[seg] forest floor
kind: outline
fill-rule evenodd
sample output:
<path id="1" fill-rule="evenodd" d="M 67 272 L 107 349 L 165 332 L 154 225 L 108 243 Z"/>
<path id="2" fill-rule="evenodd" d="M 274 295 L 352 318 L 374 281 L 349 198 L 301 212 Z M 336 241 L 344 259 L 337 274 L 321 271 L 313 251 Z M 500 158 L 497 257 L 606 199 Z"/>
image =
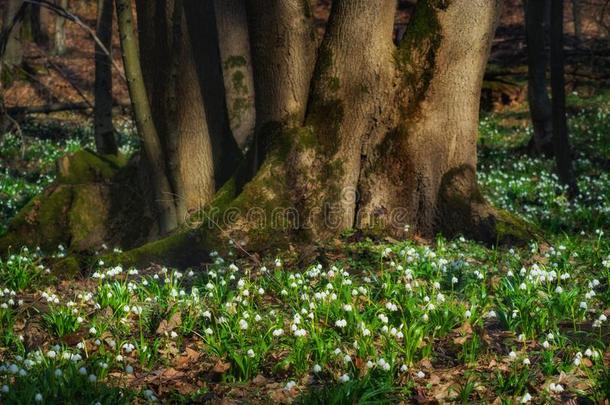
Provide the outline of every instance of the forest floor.
<path id="1" fill-rule="evenodd" d="M 264 267 L 230 255 L 200 268 L 187 269 L 106 267 L 102 261 L 72 280 L 46 270 L 47 258 L 66 254 L 61 246 L 54 252 L 22 249 L 0 264 L 0 400 L 4 403 L 137 403 L 157 400 L 170 403 L 294 403 L 313 404 L 474 402 L 603 403 L 610 395 L 610 123 L 610 96 L 606 91 L 593 96 L 570 93 L 570 131 L 576 156 L 576 169 L 580 194 L 569 202 L 553 171 L 553 160 L 526 156 L 522 148 L 531 135 L 526 108 L 520 103 L 483 116 L 480 124 L 479 179 L 489 200 L 532 221 L 543 230 L 546 242 L 511 248 L 489 248 L 469 240 L 370 240 L 347 234 L 324 252 L 321 263 L 298 263 L 291 252 L 263 259 Z M 93 146 L 90 124 L 61 121 L 27 121 L 18 132 L 0 137 L 0 235 L 16 211 L 54 179 L 54 163 L 58 156 Z M 130 121 L 117 122 L 123 153 L 136 150 Z"/>

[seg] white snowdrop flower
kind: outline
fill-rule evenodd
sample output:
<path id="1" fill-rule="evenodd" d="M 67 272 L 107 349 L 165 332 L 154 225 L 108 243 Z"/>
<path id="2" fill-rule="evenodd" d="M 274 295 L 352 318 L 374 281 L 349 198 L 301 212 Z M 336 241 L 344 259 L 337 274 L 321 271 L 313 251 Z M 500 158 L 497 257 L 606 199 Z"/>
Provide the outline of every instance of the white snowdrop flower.
<path id="1" fill-rule="evenodd" d="M 438 282 L 434 282 L 433 285 L 434 288 L 436 289 L 440 289 L 440 283 Z"/>
<path id="2" fill-rule="evenodd" d="M 80 375 L 86 375 L 87 373 L 87 369 L 84 367 L 80 367 L 78 371 Z"/>
<path id="3" fill-rule="evenodd" d="M 404 371 L 405 373 L 408 369 L 407 365 L 403 364 L 400 368 L 400 371 L 404 373 Z"/>
<path id="4" fill-rule="evenodd" d="M 495 318 L 497 315 L 495 311 L 494 310 L 490 310 L 486 315 L 487 318 Z"/>
<path id="5" fill-rule="evenodd" d="M 374 363 L 370 360 L 368 362 L 367 360 L 366 366 L 367 364 L 367 368 L 372 368 L 374 367 Z"/>
<path id="6" fill-rule="evenodd" d="M 600 322 L 604 322 L 608 319 L 607 318 L 605 314 L 601 314 L 598 319 Z"/>
<path id="7" fill-rule="evenodd" d="M 525 283 L 521 283 L 519 287 L 521 290 L 525 290 L 527 289 L 527 285 Z"/>
<path id="8" fill-rule="evenodd" d="M 512 360 L 516 359 L 517 355 L 515 351 L 511 351 L 509 354 L 509 358 Z"/>
<path id="9" fill-rule="evenodd" d="M 524 334 L 520 334 L 518 337 L 518 341 L 521 342 L 525 342 L 526 338 Z"/>
<path id="10" fill-rule="evenodd" d="M 592 357 L 593 353 L 593 351 L 589 348 L 587 348 L 584 354 L 587 357 Z"/>
<path id="11" fill-rule="evenodd" d="M 528 367 L 531 363 L 529 358 L 525 358 L 524 360 L 523 358 L 523 363 L 524 365 L 528 365 Z"/>
<path id="12" fill-rule="evenodd" d="M 526 403 L 531 401 L 532 400 L 532 396 L 528 393 L 530 392 L 527 392 L 521 397 L 520 402 L 521 403 Z"/>
<path id="13" fill-rule="evenodd" d="M 8 371 L 12 374 L 17 374 L 19 370 L 19 368 L 16 364 L 12 364 L 8 367 Z"/>
<path id="14" fill-rule="evenodd" d="M 284 390 L 288 391 L 291 390 L 297 385 L 295 381 L 290 381 L 285 385 Z"/>
<path id="15" fill-rule="evenodd" d="M 385 306 L 388 310 L 392 312 L 396 312 L 398 309 L 397 305 L 396 304 L 391 302 L 387 302 Z"/>
<path id="16" fill-rule="evenodd" d="M 470 318 L 471 316 L 472 315 L 470 310 L 466 310 L 464 315 L 466 318 Z"/>
<path id="17" fill-rule="evenodd" d="M 560 384 L 555 384 L 551 383 L 549 387 L 550 387 L 552 391 L 556 393 L 560 393 L 564 391 L 564 387 Z"/>
<path id="18" fill-rule="evenodd" d="M 284 334 L 284 330 L 280 328 L 279 328 L 277 329 L 276 329 L 272 332 L 273 336 L 277 337 L 282 335 Z"/>
<path id="19" fill-rule="evenodd" d="M 306 336 L 307 333 L 305 329 L 296 329 L 298 330 L 294 331 L 294 335 L 298 337 L 302 337 Z"/>
<path id="20" fill-rule="evenodd" d="M 90 374 L 88 378 L 89 382 L 94 383 L 97 381 L 97 376 L 93 374 Z"/>
<path id="21" fill-rule="evenodd" d="M 585 309 L 586 311 L 587 307 L 587 303 L 585 301 L 581 301 L 579 305 L 579 306 L 581 309 Z"/>
<path id="22" fill-rule="evenodd" d="M 43 401 L 43 397 L 41 393 L 37 393 L 34 398 L 36 402 L 41 402 Z"/>
<path id="23" fill-rule="evenodd" d="M 284 296 L 288 295 L 288 291 L 284 289 L 282 289 L 280 293 L 283 297 Z"/>
<path id="24" fill-rule="evenodd" d="M 343 361 L 346 363 L 348 363 L 352 361 L 351 357 L 347 354 L 343 357 Z"/>
<path id="25" fill-rule="evenodd" d="M 561 286 L 557 286 L 555 290 L 555 293 L 560 294 L 563 292 L 563 288 Z"/>
<path id="26" fill-rule="evenodd" d="M 255 357 L 255 353 L 254 350 L 250 349 L 247 352 L 248 357 L 252 357 L 251 358 Z"/>
<path id="27" fill-rule="evenodd" d="M 339 379 L 340 382 L 345 383 L 349 382 L 350 380 L 350 376 L 347 374 L 343 374 Z"/>
<path id="28" fill-rule="evenodd" d="M 178 335 L 175 331 L 171 331 L 170 336 L 172 339 L 176 339 L 178 336 Z"/>
<path id="29" fill-rule="evenodd" d="M 579 366 L 581 363 L 581 357 L 575 357 L 575 358 L 573 362 L 573 363 L 575 366 Z"/>
<path id="30" fill-rule="evenodd" d="M 416 372 L 418 373 L 416 374 L 418 378 L 423 378 L 425 377 L 425 373 L 424 372 L 420 370 L 421 371 Z"/>
<path id="31" fill-rule="evenodd" d="M 454 276 L 453 278 L 452 276 L 451 283 L 454 284 L 458 283 L 458 278 Z"/>
<path id="32" fill-rule="evenodd" d="M 341 352 L 342 352 L 340 348 L 336 348 L 333 352 L 336 356 L 337 355 L 341 354 Z"/>
<path id="33" fill-rule="evenodd" d="M 369 336 L 371 335 L 371 331 L 369 329 L 365 328 L 362 331 L 362 335 L 365 336 Z"/>
<path id="34" fill-rule="evenodd" d="M 118 354 L 115 358 L 115 359 L 117 362 L 121 362 L 125 359 L 124 358 L 121 354 Z"/>
<path id="35" fill-rule="evenodd" d="M 314 373 L 318 373 L 321 372 L 322 368 L 319 364 L 315 364 L 312 369 Z"/>
<path id="36" fill-rule="evenodd" d="M 61 369 L 56 369 L 54 373 L 55 377 L 59 378 L 60 377 L 64 374 L 63 373 Z"/>
<path id="37" fill-rule="evenodd" d="M 211 335 L 213 334 L 213 330 L 212 329 L 208 327 L 205 331 L 205 332 L 207 335 Z"/>
<path id="38" fill-rule="evenodd" d="M 20 375 L 18 376 L 25 377 L 27 374 L 26 370 L 22 369 L 20 369 L 18 374 Z"/>
<path id="39" fill-rule="evenodd" d="M 47 357 L 51 358 L 55 358 L 57 354 L 56 353 L 54 350 L 51 350 L 47 352 Z"/>
<path id="40" fill-rule="evenodd" d="M 429 319 L 429 315 L 426 313 L 424 313 L 422 317 L 422 318 L 426 323 Z"/>
<path id="41" fill-rule="evenodd" d="M 351 312 L 352 310 L 352 305 L 348 304 L 344 304 L 343 306 L 343 310 L 347 312 Z"/>
<path id="42" fill-rule="evenodd" d="M 344 319 L 340 319 L 342 320 L 338 320 L 335 322 L 335 326 L 342 328 L 346 327 L 347 323 L 348 322 Z"/>
<path id="43" fill-rule="evenodd" d="M 248 322 L 244 319 L 240 319 L 239 323 L 240 329 L 245 330 L 249 327 Z"/>
<path id="44" fill-rule="evenodd" d="M 7 393 L 9 392 L 9 388 L 8 385 L 5 384 L 4 386 L 3 384 L 0 390 L 3 393 Z"/>
<path id="45" fill-rule="evenodd" d="M 95 334 L 97 333 L 97 329 L 95 327 L 91 327 L 89 330 L 90 335 L 91 334 Z"/>
<path id="46" fill-rule="evenodd" d="M 125 366 L 125 372 L 128 374 L 132 374 L 134 371 L 133 367 L 129 364 Z"/>

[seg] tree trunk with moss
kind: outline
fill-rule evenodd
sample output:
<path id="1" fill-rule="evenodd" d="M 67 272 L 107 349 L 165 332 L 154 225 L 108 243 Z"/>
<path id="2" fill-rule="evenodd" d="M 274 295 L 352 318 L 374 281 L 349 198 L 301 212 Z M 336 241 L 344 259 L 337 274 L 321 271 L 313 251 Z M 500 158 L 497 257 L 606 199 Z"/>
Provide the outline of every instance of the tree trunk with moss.
<path id="1" fill-rule="evenodd" d="M 402 238 L 411 231 L 429 237 L 440 231 L 453 235 L 460 233 L 492 243 L 522 240 L 533 234 L 527 224 L 487 204 L 476 183 L 476 149 L 479 97 L 484 69 L 498 15 L 499 1 L 465 0 L 420 2 L 405 36 L 398 48 L 392 44 L 392 36 L 395 2 L 391 0 L 381 2 L 337 0 L 333 2 L 331 16 L 317 56 L 305 114 L 299 117 L 301 103 L 293 102 L 297 114 L 282 114 L 282 92 L 267 92 L 267 103 L 278 106 L 269 113 L 273 125 L 257 124 L 266 139 L 266 154 L 255 176 L 243 186 L 237 176 L 224 185 L 208 209 L 190 220 L 199 227 L 179 232 L 167 238 L 125 253 L 120 259 L 129 264 L 168 259 L 183 264 L 201 259 L 207 251 L 218 249 L 231 240 L 246 251 L 257 251 L 294 244 L 321 244 L 349 228 Z M 262 66 L 256 50 L 269 52 L 269 47 L 253 45 L 256 81 L 262 75 L 271 81 L 280 79 L 267 72 L 278 66 Z M 286 47 L 270 48 L 282 57 L 294 56 L 300 40 L 295 37 Z M 270 15 L 288 3 L 268 6 Z M 258 36 L 251 30 L 253 41 L 265 41 L 265 35 Z M 278 24 L 266 29 L 278 30 Z"/>
<path id="2" fill-rule="evenodd" d="M 249 142 L 254 130 L 255 120 L 254 97 L 254 85 L 248 28 L 246 18 L 245 0 L 215 0 L 214 2 L 219 41 L 219 45 L 226 95 L 227 108 L 232 132 L 238 145 L 243 149 Z"/>
<path id="3" fill-rule="evenodd" d="M 501 0 L 431 0 L 418 2 L 414 15 L 399 46 L 393 44 L 393 29 L 396 6 L 395 0 L 334 0 L 325 34 L 318 51 L 308 3 L 300 0 L 247 1 L 248 23 L 252 55 L 256 113 L 255 146 L 226 182 L 218 179 L 229 172 L 216 169 L 227 155 L 212 153 L 216 193 L 188 221 L 167 237 L 128 251 L 116 258 L 124 264 L 144 264 L 152 261 L 188 265 L 204 260 L 211 250 L 222 250 L 231 240 L 242 251 L 259 252 L 295 244 L 322 244 L 339 236 L 344 230 L 356 230 L 381 236 L 405 237 L 412 233 L 431 238 L 439 231 L 451 235 L 462 234 L 491 243 L 522 241 L 534 234 L 527 224 L 485 203 L 476 181 L 476 148 L 480 89 Z M 211 25 L 202 23 L 215 14 L 196 0 L 184 0 L 187 29 L 178 36 L 186 38 L 179 48 L 181 73 L 176 76 L 176 90 L 171 89 L 175 72 L 163 57 L 171 45 L 167 20 L 169 2 L 143 2 L 139 6 L 141 45 L 146 84 L 153 105 L 167 101 L 167 82 L 171 94 L 180 94 L 202 120 L 177 120 L 185 128 L 200 122 L 196 135 L 199 140 L 209 137 L 212 151 L 215 137 L 226 132 L 226 112 L 213 115 L 214 127 L 208 109 L 213 98 L 215 112 L 225 101 L 224 95 L 207 78 L 219 78 L 220 62 L 210 67 L 203 56 L 213 54 Z M 171 125 L 172 119 L 164 119 L 169 110 L 162 105 L 153 107 L 155 118 Z M 181 84 L 180 78 L 193 77 L 197 86 Z M 176 100 L 169 103 L 178 112 L 187 109 Z M 178 132 L 165 129 L 159 131 L 162 138 Z M 210 171 L 200 171 L 197 176 L 211 178 Z M 179 165 L 191 163 L 179 154 Z"/>

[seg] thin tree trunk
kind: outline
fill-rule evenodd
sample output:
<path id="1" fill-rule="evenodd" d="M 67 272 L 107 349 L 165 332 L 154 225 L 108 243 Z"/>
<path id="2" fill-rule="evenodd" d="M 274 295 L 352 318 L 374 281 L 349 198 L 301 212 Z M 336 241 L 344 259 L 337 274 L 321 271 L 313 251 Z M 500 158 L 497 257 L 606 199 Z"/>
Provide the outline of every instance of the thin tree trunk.
<path id="1" fill-rule="evenodd" d="M 55 21 L 54 46 L 53 52 L 57 55 L 61 55 L 65 54 L 66 50 L 65 23 L 66 19 L 61 16 L 57 15 Z M 59 2 L 59 6 L 67 10 L 68 8 L 68 0 L 56 0 Z"/>
<path id="2" fill-rule="evenodd" d="M 156 201 L 159 211 L 159 227 L 161 235 L 174 229 L 177 225 L 176 208 L 174 202 L 174 197 L 167 174 L 165 166 L 165 159 L 162 146 L 154 123 L 145 86 L 138 54 L 138 48 L 135 37 L 132 19 L 131 0 L 116 0 L 117 18 L 124 66 L 131 100 L 137 128 L 142 141 L 142 147 L 151 171 L 151 177 Z"/>
<path id="3" fill-rule="evenodd" d="M 582 41 L 582 0 L 572 0 L 572 9 L 574 28 L 574 33 L 576 38 L 578 42 Z"/>
<path id="4" fill-rule="evenodd" d="M 537 153 L 552 153 L 552 112 L 551 101 L 548 94 L 546 75 L 548 62 L 545 47 L 545 38 L 547 37 L 545 27 L 545 13 L 548 9 L 548 0 L 533 0 L 527 2 L 525 7 L 526 23 L 526 34 L 528 65 L 528 99 L 530 114 L 533 126 L 534 132 L 530 145 L 530 149 Z"/>
<path id="5" fill-rule="evenodd" d="M 232 132 L 239 146 L 243 149 L 250 140 L 254 130 L 255 120 L 254 95 L 254 83 L 247 21 L 246 17 L 245 0 L 214 0 L 216 19 L 219 35 L 219 48 L 221 57 L 229 118 Z"/>
<path id="6" fill-rule="evenodd" d="M 564 53 L 563 44 L 563 19 L 564 13 L 563 8 L 564 4 L 564 0 L 553 0 L 551 8 L 551 77 L 552 99 L 553 129 L 553 145 L 558 175 L 560 180 L 564 185 L 568 186 L 570 194 L 574 195 L 577 191 L 576 183 L 574 178 L 567 124 L 565 101 Z"/>
<path id="7" fill-rule="evenodd" d="M 107 55 L 96 42 L 95 49 L 95 74 L 94 95 L 95 99 L 94 118 L 94 136 L 98 153 L 105 154 L 118 154 L 118 149 L 114 134 L 114 129 L 112 121 L 112 107 L 113 103 L 112 94 L 112 72 L 111 55 Z M 106 49 L 111 53 L 112 45 L 112 26 L 113 4 L 112 0 L 98 0 L 98 6 L 96 34 Z"/>
<path id="8" fill-rule="evenodd" d="M 42 8 L 39 4 L 33 3 L 29 5 L 28 16 L 27 20 L 25 22 L 26 26 L 24 27 L 27 32 L 27 35 L 33 42 L 42 47 L 47 47 L 49 40 L 48 32 L 45 19 L 44 21 L 42 17 L 41 18 Z"/>
<path id="9" fill-rule="evenodd" d="M 2 59 L 3 64 L 10 68 L 12 67 L 21 65 L 23 58 L 21 31 L 21 21 L 19 21 L 14 26 L 8 38 Z M 8 0 L 6 7 L 6 11 L 4 15 L 3 26 L 7 27 L 12 23 L 13 19 L 20 8 L 23 0 Z"/>

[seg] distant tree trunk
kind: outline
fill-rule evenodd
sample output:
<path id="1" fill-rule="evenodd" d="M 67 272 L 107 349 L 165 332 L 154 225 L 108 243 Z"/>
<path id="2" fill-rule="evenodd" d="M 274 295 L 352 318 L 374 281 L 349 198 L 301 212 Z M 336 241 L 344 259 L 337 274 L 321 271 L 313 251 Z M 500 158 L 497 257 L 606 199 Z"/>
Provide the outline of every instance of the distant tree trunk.
<path id="1" fill-rule="evenodd" d="M 95 49 L 95 74 L 94 95 L 95 99 L 94 118 L 94 136 L 98 153 L 105 154 L 117 154 L 118 150 L 114 134 L 114 130 L 112 120 L 112 107 L 113 103 L 112 92 L 112 71 L 111 56 L 107 55 L 96 42 Z M 112 0 L 98 0 L 96 34 L 106 49 L 111 53 L 112 47 L 112 26 L 113 4 Z"/>
<path id="2" fill-rule="evenodd" d="M 254 86 L 248 29 L 246 17 L 245 0 L 215 0 L 216 19 L 219 35 L 219 46 L 221 57 L 229 118 L 232 132 L 240 148 L 244 148 L 253 134 L 255 122 L 254 93 Z"/>
<path id="3" fill-rule="evenodd" d="M 159 228 L 161 235 L 175 229 L 178 223 L 174 201 L 174 197 L 167 174 L 163 147 L 157 132 L 150 107 L 138 54 L 138 47 L 134 33 L 132 18 L 131 0 L 116 0 L 117 18 L 123 59 L 133 111 L 144 154 L 151 171 L 151 182 L 153 186 L 155 201 L 159 211 Z"/>
<path id="4" fill-rule="evenodd" d="M 21 65 L 23 58 L 21 31 L 21 21 L 18 21 L 13 28 L 6 44 L 4 55 L 2 57 L 2 61 L 5 66 L 9 68 Z M 4 15 L 3 24 L 4 27 L 8 27 L 12 23 L 13 19 L 20 8 L 23 0 L 8 0 L 6 7 L 6 11 Z"/>
<path id="5" fill-rule="evenodd" d="M 576 38 L 578 42 L 582 41 L 582 0 L 572 0 L 572 9 L 574 28 L 574 33 Z"/>
<path id="6" fill-rule="evenodd" d="M 552 110 L 551 103 L 548 93 L 546 75 L 548 62 L 545 47 L 546 30 L 545 23 L 549 0 L 528 0 L 525 7 L 528 72 L 528 99 L 530 114 L 532 121 L 534 133 L 529 145 L 529 149 L 536 153 L 552 154 Z"/>
<path id="7" fill-rule="evenodd" d="M 567 124 L 565 102 L 565 90 L 563 36 L 564 0 L 553 0 L 551 8 L 551 77 L 552 99 L 553 129 L 553 145 L 558 175 L 560 180 L 564 185 L 568 186 L 570 194 L 574 195 L 577 191 L 576 183 L 574 178 Z"/>
<path id="8" fill-rule="evenodd" d="M 40 46 L 45 47 L 47 46 L 49 41 L 48 30 L 46 25 L 46 21 L 41 18 L 41 13 L 42 9 L 40 4 L 32 3 L 29 7 L 28 17 L 26 22 L 27 26 L 28 35 L 33 42 Z"/>
<path id="9" fill-rule="evenodd" d="M 65 25 L 66 19 L 58 15 L 55 20 L 54 46 L 53 53 L 57 55 L 61 55 L 65 54 L 66 50 Z M 60 7 L 67 9 L 68 7 L 68 0 L 57 0 Z"/>

